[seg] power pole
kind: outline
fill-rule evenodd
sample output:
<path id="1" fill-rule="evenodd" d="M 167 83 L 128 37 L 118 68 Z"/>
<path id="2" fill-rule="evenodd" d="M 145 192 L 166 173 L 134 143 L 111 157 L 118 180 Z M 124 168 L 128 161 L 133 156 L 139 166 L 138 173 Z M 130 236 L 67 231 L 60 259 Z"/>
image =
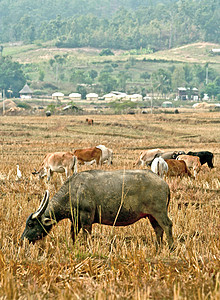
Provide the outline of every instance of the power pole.
<path id="1" fill-rule="evenodd" d="M 208 65 L 207 63 L 206 70 L 206 86 L 208 83 Z"/>

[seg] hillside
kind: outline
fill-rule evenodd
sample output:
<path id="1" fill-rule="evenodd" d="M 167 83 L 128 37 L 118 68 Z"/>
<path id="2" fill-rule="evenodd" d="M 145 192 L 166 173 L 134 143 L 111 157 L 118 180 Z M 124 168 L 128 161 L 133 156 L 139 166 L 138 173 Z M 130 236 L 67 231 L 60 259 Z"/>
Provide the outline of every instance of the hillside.
<path id="1" fill-rule="evenodd" d="M 24 73 L 27 81 L 34 91 L 36 95 L 41 95 L 50 94 L 54 91 L 58 90 L 66 94 L 76 91 L 86 94 L 88 92 L 95 92 L 99 94 L 104 94 L 114 90 L 124 91 L 128 93 L 140 93 L 144 96 L 146 93 L 175 94 L 177 86 L 197 86 L 201 91 L 211 93 L 205 90 L 206 63 L 209 64 L 209 83 L 216 81 L 215 85 L 218 86 L 217 79 L 220 73 L 220 55 L 211 55 L 210 50 L 213 48 L 220 48 L 220 44 L 208 43 L 195 43 L 171 49 L 148 54 L 143 54 L 142 50 L 137 51 L 113 50 L 114 55 L 106 56 L 100 56 L 101 49 L 88 47 L 76 48 L 56 48 L 52 42 L 48 43 L 23 45 L 21 44 L 4 44 L 3 56 L 11 56 L 13 61 L 21 64 Z M 161 82 L 161 74 L 165 82 Z M 220 94 L 216 89 L 215 95 Z M 213 91 L 213 86 L 208 89 Z"/>
<path id="2" fill-rule="evenodd" d="M 53 46 L 52 43 L 45 43 L 40 46 L 33 44 L 29 45 L 5 44 L 4 47 L 4 55 L 8 55 L 12 56 L 13 60 L 17 61 L 22 64 L 31 63 L 35 63 L 46 62 L 53 58 L 57 55 L 67 55 L 74 58 L 76 60 L 86 61 L 87 63 L 91 63 L 97 61 L 102 62 L 106 60 L 106 56 L 99 57 L 99 54 L 101 50 L 96 48 L 85 47 L 79 48 L 58 48 Z M 132 56 L 139 60 L 146 59 L 182 62 L 189 63 L 207 63 L 220 64 L 220 56 L 216 55 L 214 56 L 210 54 L 210 50 L 214 48 L 220 48 L 220 44 L 209 43 L 205 42 L 201 42 L 199 43 L 190 44 L 179 47 L 167 50 L 159 51 L 154 53 L 141 55 L 131 55 L 129 51 L 121 50 L 112 50 L 115 55 L 113 56 L 109 56 L 107 60 L 115 61 L 119 60 L 124 61 L 128 60 L 128 58 Z"/>

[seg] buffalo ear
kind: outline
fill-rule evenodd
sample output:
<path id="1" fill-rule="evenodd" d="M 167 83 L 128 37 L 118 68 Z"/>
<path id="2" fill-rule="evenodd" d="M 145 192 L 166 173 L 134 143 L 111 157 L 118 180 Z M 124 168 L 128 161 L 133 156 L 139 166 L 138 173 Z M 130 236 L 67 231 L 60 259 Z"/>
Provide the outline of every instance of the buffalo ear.
<path id="1" fill-rule="evenodd" d="M 50 226 L 55 224 L 57 222 L 51 218 L 45 217 L 42 219 L 42 224 L 46 226 Z"/>

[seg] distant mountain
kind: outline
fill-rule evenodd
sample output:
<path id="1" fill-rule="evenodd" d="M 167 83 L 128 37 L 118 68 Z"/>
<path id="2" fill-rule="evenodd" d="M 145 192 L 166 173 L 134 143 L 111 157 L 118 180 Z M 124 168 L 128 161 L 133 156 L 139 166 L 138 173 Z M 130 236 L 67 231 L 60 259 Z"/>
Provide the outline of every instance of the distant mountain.
<path id="1" fill-rule="evenodd" d="M 19 0 L 0 0 L 0 43 L 22 41 L 25 43 L 38 43 L 42 41 L 53 41 L 57 47 L 88 47 L 122 49 L 140 49 L 145 48 L 151 51 L 166 49 L 200 41 L 205 41 L 219 43 L 220 39 L 219 31 L 220 29 L 220 10 L 218 1 L 211 0 L 123 0 Z"/>

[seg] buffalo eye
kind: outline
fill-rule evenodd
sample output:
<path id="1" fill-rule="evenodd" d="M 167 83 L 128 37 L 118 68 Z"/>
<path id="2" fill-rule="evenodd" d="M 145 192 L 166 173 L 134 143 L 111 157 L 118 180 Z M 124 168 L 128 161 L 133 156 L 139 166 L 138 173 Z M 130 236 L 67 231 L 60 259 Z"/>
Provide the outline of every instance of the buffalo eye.
<path id="1" fill-rule="evenodd" d="M 27 225 L 29 226 L 27 227 L 33 228 L 34 226 L 33 222 L 29 222 Z"/>

